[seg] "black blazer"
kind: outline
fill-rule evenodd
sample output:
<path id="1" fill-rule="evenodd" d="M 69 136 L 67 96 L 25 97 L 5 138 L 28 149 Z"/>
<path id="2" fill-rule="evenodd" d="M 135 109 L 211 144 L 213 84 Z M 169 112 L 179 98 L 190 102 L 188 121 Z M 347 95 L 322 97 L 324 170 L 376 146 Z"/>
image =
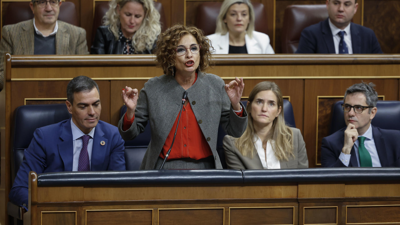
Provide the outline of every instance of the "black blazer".
<path id="1" fill-rule="evenodd" d="M 98 27 L 94 41 L 91 47 L 91 54 L 123 54 L 123 43 L 120 41 L 115 39 L 115 37 L 111 31 L 109 30 L 108 26 L 101 26 L 99 27 Z M 155 49 L 155 42 L 151 50 L 146 50 L 142 52 L 138 53 L 139 54 L 152 54 L 153 49 Z"/>
<path id="2" fill-rule="evenodd" d="M 310 26 L 306 28 L 302 31 L 299 44 L 296 53 L 314 53 L 331 54 L 335 54 L 334 43 L 331 30 L 329 24 L 329 18 L 316 24 Z M 352 43 L 353 54 L 361 54 L 382 53 L 379 43 L 376 37 L 374 31 L 366 27 L 361 26 L 357 24 L 351 23 L 350 28 Z"/>

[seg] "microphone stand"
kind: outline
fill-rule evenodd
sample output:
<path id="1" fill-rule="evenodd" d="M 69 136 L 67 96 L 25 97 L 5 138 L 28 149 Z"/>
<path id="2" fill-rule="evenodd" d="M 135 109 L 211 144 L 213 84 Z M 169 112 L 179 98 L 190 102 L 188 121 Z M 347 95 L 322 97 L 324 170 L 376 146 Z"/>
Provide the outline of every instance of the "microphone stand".
<path id="1" fill-rule="evenodd" d="M 169 156 L 172 149 L 177 132 L 180 120 L 183 107 L 183 106 L 185 103 L 187 97 L 187 93 L 186 90 L 183 94 L 182 99 L 182 103 L 177 124 L 174 135 L 171 145 L 166 155 L 160 168 L 158 169 L 161 170 L 162 170 L 165 163 Z"/>

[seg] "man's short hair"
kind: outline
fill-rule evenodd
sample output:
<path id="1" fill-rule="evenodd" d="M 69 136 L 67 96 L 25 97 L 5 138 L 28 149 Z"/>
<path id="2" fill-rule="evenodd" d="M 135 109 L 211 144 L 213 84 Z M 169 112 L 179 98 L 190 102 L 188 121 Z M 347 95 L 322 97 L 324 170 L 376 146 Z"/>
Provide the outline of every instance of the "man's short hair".
<path id="1" fill-rule="evenodd" d="M 371 82 L 368 84 L 363 82 L 361 83 L 355 84 L 348 88 L 345 93 L 343 102 L 348 94 L 359 93 L 357 92 L 362 93 L 364 94 L 366 98 L 366 102 L 368 106 L 371 106 L 376 107 L 378 99 L 378 95 L 374 88 L 375 86 L 376 85 Z"/>
<path id="2" fill-rule="evenodd" d="M 90 78 L 86 76 L 78 76 L 74 78 L 68 83 L 67 90 L 67 99 L 72 105 L 73 103 L 74 97 L 74 93 L 76 93 L 84 91 L 90 91 L 94 89 L 92 88 L 96 88 L 100 94 L 99 88 L 96 82 Z"/>

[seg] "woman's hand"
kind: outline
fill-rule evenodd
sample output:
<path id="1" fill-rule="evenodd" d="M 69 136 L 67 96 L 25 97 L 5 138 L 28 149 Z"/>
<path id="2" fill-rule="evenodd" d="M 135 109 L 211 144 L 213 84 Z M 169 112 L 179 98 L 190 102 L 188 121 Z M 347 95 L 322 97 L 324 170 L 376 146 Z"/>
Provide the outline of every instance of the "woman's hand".
<path id="1" fill-rule="evenodd" d="M 237 111 L 240 110 L 240 102 L 244 88 L 244 85 L 243 78 L 235 78 L 235 80 L 233 80 L 228 84 L 225 85 L 225 89 L 231 102 L 233 109 Z"/>
<path id="2" fill-rule="evenodd" d="M 127 118 L 130 119 L 134 116 L 135 110 L 137 105 L 138 95 L 138 91 L 135 87 L 135 89 L 133 89 L 130 87 L 126 86 L 125 89 L 122 90 L 122 95 L 121 95 L 124 102 L 127 107 Z"/>

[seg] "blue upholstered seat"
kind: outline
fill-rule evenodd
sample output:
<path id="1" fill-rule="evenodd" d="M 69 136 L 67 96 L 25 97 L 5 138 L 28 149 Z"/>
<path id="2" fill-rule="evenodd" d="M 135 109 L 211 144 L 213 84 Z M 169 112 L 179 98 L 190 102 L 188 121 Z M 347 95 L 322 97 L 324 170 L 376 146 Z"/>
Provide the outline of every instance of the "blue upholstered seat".
<path id="1" fill-rule="evenodd" d="M 14 113 L 14 126 L 12 127 L 11 138 L 12 138 L 10 151 L 11 153 L 11 178 L 13 182 L 24 157 L 24 151 L 29 145 L 33 137 L 33 134 L 36 129 L 44 126 L 60 122 L 71 117 L 65 104 L 49 104 L 45 105 L 25 105 L 17 108 Z M 22 218 L 19 207 L 9 202 L 7 208 L 9 215 L 15 218 Z M 14 224 L 22 224 L 22 221 L 14 221 Z"/>
<path id="2" fill-rule="evenodd" d="M 400 130 L 400 101 L 378 101 L 377 106 L 377 113 L 375 117 L 372 121 L 372 125 L 384 129 L 391 129 Z M 344 113 L 342 107 L 343 101 L 338 101 L 333 105 L 331 113 L 331 121 L 330 126 L 329 135 L 346 126 L 344 119 Z"/>

